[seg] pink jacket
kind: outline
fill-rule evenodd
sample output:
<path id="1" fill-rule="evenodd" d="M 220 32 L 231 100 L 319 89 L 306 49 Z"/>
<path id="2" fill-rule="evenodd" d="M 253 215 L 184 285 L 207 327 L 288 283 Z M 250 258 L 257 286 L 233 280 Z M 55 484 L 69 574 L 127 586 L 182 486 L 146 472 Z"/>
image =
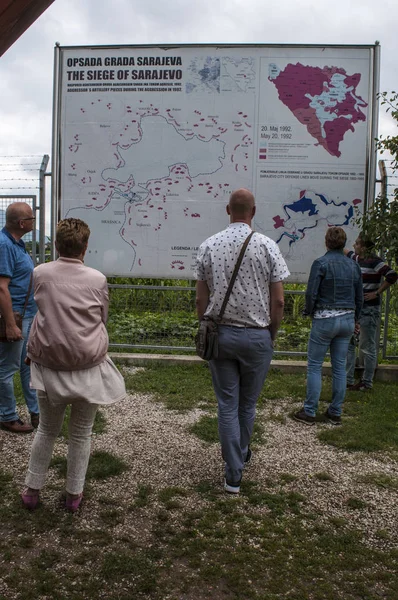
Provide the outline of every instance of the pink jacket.
<path id="1" fill-rule="evenodd" d="M 84 265 L 81 260 L 61 257 L 56 261 L 40 265 L 34 271 L 34 297 L 38 307 L 38 312 L 33 321 L 27 347 L 27 355 L 33 361 L 51 369 L 64 371 L 86 369 L 97 365 L 105 359 L 108 347 L 108 336 L 105 325 L 107 319 L 109 298 L 106 277 L 98 271 Z"/>

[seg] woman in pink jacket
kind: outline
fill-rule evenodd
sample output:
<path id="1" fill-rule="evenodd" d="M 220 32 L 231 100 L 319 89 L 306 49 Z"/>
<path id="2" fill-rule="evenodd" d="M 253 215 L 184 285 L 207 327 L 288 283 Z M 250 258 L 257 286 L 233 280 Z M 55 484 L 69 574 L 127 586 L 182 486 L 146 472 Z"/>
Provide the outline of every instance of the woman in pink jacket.
<path id="1" fill-rule="evenodd" d="M 31 386 L 37 390 L 40 409 L 40 421 L 38 430 L 33 442 L 22 500 L 26 508 L 33 509 L 38 505 L 40 490 L 44 485 L 55 441 L 61 429 L 67 404 L 71 406 L 67 463 L 66 508 L 74 513 L 78 509 L 83 497 L 83 490 L 89 459 L 92 428 L 98 406 L 113 403 L 124 398 L 126 394 L 124 380 L 107 354 L 108 340 L 106 325 L 108 310 L 108 291 L 106 277 L 98 271 L 84 265 L 83 260 L 87 249 L 90 230 L 86 223 L 80 219 L 68 218 L 58 224 L 55 243 L 59 256 L 58 260 L 38 266 L 34 272 L 34 295 L 38 308 L 38 312 L 33 322 L 28 342 L 27 355 L 31 363 Z"/>

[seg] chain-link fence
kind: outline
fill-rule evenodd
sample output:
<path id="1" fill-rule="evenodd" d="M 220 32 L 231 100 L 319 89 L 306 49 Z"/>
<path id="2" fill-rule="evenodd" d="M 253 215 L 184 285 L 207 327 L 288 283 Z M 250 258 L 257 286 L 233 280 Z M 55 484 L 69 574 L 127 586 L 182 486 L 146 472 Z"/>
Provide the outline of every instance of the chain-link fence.
<path id="1" fill-rule="evenodd" d="M 110 283 L 110 312 L 108 328 L 112 349 L 124 349 L 131 348 L 144 350 L 169 351 L 194 351 L 193 339 L 197 329 L 197 318 L 195 308 L 195 289 L 193 281 L 179 281 L 177 285 L 156 285 L 146 284 L 134 285 Z M 276 353 L 305 356 L 311 323 L 309 319 L 302 316 L 304 305 L 304 286 L 290 284 L 285 291 L 285 316 L 277 340 Z"/>
<path id="2" fill-rule="evenodd" d="M 197 328 L 197 318 L 195 308 L 195 291 L 194 282 L 183 280 L 159 286 L 160 281 L 143 281 L 137 285 L 115 283 L 116 279 L 111 279 L 109 284 L 110 290 L 110 309 L 108 327 L 111 349 L 121 351 L 126 350 L 160 352 L 194 352 L 194 338 Z M 307 317 L 303 317 L 305 285 L 285 284 L 285 305 L 284 318 L 278 334 L 275 354 L 296 357 L 306 357 L 308 339 L 312 321 Z M 394 313 L 385 309 L 383 314 L 380 343 L 380 355 L 384 358 L 396 358 L 398 353 L 398 323 Z M 388 315 L 388 327 L 384 335 L 384 325 Z"/>
<path id="3" fill-rule="evenodd" d="M 9 205 L 15 202 L 24 202 L 28 204 L 32 207 L 33 215 L 36 216 L 37 208 L 36 195 L 0 195 L 0 229 L 5 226 L 6 218 L 6 210 Z M 23 239 L 28 250 L 31 254 L 35 264 L 37 263 L 39 250 L 38 247 L 39 232 L 35 226 L 32 231 L 25 235 Z"/>

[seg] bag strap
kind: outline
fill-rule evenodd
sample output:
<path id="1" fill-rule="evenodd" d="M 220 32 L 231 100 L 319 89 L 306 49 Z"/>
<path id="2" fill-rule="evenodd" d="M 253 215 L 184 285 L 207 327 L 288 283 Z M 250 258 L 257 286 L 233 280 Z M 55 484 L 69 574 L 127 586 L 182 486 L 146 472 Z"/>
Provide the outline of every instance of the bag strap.
<path id="1" fill-rule="evenodd" d="M 238 258 L 226 293 L 224 299 L 220 312 L 217 319 L 221 320 L 223 315 L 231 293 L 234 284 L 241 264 L 244 256 L 245 252 L 250 240 L 254 233 L 253 230 L 246 239 L 242 247 Z"/>
<path id="2" fill-rule="evenodd" d="M 23 319 L 24 317 L 29 299 L 30 293 L 32 288 L 33 278 L 33 270 L 30 277 L 30 280 L 28 290 L 25 301 L 22 316 Z"/>

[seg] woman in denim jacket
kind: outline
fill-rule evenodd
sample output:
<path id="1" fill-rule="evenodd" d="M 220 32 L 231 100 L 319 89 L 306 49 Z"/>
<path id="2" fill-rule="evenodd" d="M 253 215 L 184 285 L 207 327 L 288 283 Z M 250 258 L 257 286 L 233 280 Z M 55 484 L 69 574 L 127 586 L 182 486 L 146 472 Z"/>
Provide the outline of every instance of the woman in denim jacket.
<path id="1" fill-rule="evenodd" d="M 356 263 L 345 256 L 343 251 L 346 241 L 346 235 L 342 227 L 329 227 L 325 237 L 327 251 L 325 255 L 315 260 L 312 265 L 306 293 L 306 304 L 304 314 L 312 316 L 312 326 L 308 346 L 307 391 L 303 409 L 294 414 L 294 419 L 309 425 L 314 425 L 321 389 L 322 366 L 326 353 L 330 347 L 332 369 L 332 400 L 325 414 L 326 419 L 331 423 L 337 425 L 341 423 L 342 406 L 346 391 L 346 362 L 349 343 L 359 318 L 363 302 L 363 288 L 360 268 Z"/>

